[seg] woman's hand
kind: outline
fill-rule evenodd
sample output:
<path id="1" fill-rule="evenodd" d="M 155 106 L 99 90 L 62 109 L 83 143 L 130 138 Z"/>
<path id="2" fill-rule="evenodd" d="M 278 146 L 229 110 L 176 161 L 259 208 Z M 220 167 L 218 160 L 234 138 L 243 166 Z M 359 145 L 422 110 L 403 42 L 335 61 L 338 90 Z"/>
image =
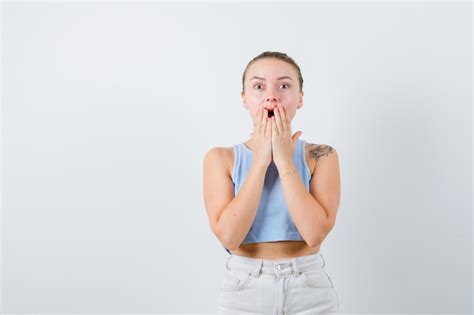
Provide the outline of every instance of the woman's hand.
<path id="1" fill-rule="evenodd" d="M 296 132 L 292 137 L 291 134 L 291 126 L 290 122 L 287 118 L 284 108 L 278 105 L 274 110 L 274 115 L 272 118 L 272 142 L 273 160 L 276 166 L 279 167 L 293 163 L 292 155 L 298 138 L 302 133 L 301 131 Z"/>
<path id="2" fill-rule="evenodd" d="M 253 162 L 265 167 L 268 167 L 272 160 L 272 123 L 270 119 L 268 119 L 268 111 L 262 107 L 257 113 L 256 118 L 254 124 L 254 130 L 251 135 L 252 135 L 252 142 L 253 146 L 252 150 L 253 158 Z"/>

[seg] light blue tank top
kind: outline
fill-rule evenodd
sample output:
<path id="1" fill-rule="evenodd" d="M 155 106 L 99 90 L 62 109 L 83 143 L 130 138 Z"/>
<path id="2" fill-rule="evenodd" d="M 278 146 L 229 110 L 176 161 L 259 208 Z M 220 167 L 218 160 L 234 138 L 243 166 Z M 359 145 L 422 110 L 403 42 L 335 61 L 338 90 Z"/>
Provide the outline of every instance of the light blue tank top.
<path id="1" fill-rule="evenodd" d="M 289 240 L 303 240 L 292 220 L 287 206 L 281 186 L 277 168 L 273 160 L 268 167 L 265 177 L 262 193 L 254 222 L 251 227 L 242 244 Z M 253 157 L 253 153 L 243 142 L 233 146 L 234 150 L 234 164 L 232 174 L 232 179 L 234 183 L 234 195 L 237 195 L 241 188 L 252 164 Z M 311 174 L 305 158 L 305 141 L 298 138 L 292 157 L 298 173 L 304 184 L 308 193 Z M 229 254 L 229 250 L 225 248 Z"/>

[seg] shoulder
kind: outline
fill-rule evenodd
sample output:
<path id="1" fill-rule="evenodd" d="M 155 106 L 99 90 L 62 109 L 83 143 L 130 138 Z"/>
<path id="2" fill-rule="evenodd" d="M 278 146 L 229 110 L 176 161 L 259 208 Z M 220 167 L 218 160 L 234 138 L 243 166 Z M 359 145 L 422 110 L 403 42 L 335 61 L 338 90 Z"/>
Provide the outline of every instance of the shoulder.
<path id="1" fill-rule="evenodd" d="M 318 144 L 314 143 L 306 142 L 305 149 L 308 153 L 310 153 L 312 158 L 319 160 L 324 156 L 337 155 L 336 149 L 334 147 L 327 144 Z"/>
<path id="2" fill-rule="evenodd" d="M 305 147 L 305 153 L 308 163 L 313 174 L 317 167 L 325 161 L 338 160 L 338 155 L 336 150 L 333 146 L 326 144 L 321 144 L 306 142 Z"/>
<path id="3" fill-rule="evenodd" d="M 208 163 L 214 166 L 218 165 L 225 168 L 227 173 L 230 175 L 232 171 L 233 163 L 234 158 L 233 147 L 213 147 L 208 150 L 205 154 L 204 159 L 204 163 Z"/>

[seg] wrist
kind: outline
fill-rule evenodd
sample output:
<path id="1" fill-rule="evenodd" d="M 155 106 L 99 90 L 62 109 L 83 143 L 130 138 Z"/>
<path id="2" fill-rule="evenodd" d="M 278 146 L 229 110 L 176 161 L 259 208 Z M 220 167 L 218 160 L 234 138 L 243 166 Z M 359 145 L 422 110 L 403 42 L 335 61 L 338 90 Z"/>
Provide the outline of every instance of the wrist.
<path id="1" fill-rule="evenodd" d="M 295 168 L 292 169 L 287 171 L 288 172 L 283 173 L 279 172 L 279 177 L 281 182 L 283 179 L 284 178 L 291 175 L 292 174 L 296 173 L 297 175 L 297 169 Z"/>
<path id="2" fill-rule="evenodd" d="M 263 163 L 261 163 L 253 162 L 251 165 L 251 169 L 253 169 L 257 171 L 262 171 L 266 172 L 266 171 L 268 167 L 268 165 Z"/>
<path id="3" fill-rule="evenodd" d="M 279 173 L 282 174 L 287 172 L 293 169 L 296 169 L 296 167 L 293 161 L 292 160 L 290 161 L 275 162 L 275 164 L 277 168 Z"/>

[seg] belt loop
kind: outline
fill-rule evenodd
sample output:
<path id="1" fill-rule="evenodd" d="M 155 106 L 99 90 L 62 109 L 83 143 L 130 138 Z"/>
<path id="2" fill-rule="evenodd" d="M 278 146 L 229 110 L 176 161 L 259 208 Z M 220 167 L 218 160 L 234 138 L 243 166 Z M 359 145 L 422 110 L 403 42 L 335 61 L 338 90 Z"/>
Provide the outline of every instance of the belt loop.
<path id="1" fill-rule="evenodd" d="M 253 277 L 258 278 L 258 277 L 260 274 L 261 268 L 262 270 L 263 260 L 261 259 L 259 259 L 255 269 L 254 270 L 251 274 Z"/>
<path id="2" fill-rule="evenodd" d="M 291 259 L 291 261 L 293 269 L 293 275 L 295 278 L 299 276 L 301 273 L 299 269 L 298 263 L 296 262 L 296 258 L 292 258 L 294 259 Z"/>

